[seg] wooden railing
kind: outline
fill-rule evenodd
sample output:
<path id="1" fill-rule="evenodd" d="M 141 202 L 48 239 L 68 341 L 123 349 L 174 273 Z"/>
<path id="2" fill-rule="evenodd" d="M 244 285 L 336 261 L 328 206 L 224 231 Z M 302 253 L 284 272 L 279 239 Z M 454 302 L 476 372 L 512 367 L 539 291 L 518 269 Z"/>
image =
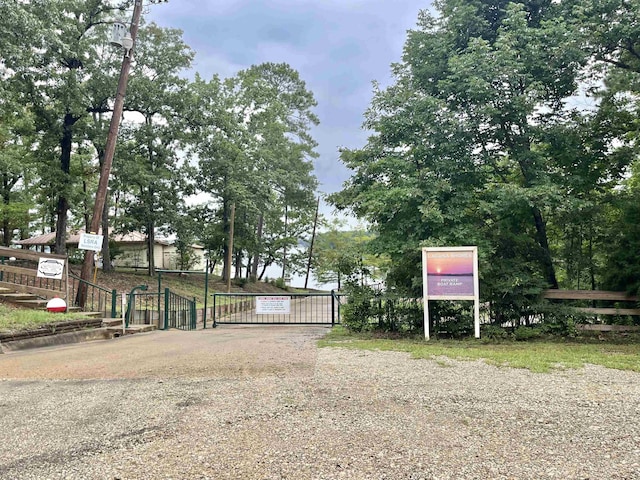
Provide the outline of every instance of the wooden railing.
<path id="1" fill-rule="evenodd" d="M 543 298 L 559 300 L 587 301 L 626 302 L 630 303 L 639 301 L 639 297 L 635 295 L 629 295 L 625 292 L 590 290 L 558 290 L 550 289 L 543 292 Z M 640 308 L 631 308 L 627 307 L 621 308 L 616 306 L 602 307 L 588 307 L 580 306 L 574 308 L 581 312 L 596 315 L 640 316 Z M 640 326 L 614 325 L 590 325 L 586 324 L 580 327 L 585 330 L 612 331 L 625 331 L 640 330 Z"/>
<path id="2" fill-rule="evenodd" d="M 67 278 L 66 271 L 68 265 L 66 256 L 36 252 L 28 250 L 0 247 L 0 286 L 13 289 L 18 292 L 37 295 L 43 298 L 52 298 L 56 296 L 67 297 Z M 60 280 L 38 277 L 38 262 L 42 258 L 61 260 L 65 261 L 65 273 Z"/>

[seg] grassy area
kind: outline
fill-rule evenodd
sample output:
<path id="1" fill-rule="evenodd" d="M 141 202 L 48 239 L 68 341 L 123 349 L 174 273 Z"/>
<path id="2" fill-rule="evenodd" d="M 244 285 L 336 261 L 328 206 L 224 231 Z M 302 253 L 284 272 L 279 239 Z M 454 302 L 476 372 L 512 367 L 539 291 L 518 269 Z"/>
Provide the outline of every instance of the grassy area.
<path id="1" fill-rule="evenodd" d="M 196 298 L 197 308 L 202 308 L 204 304 L 205 278 L 204 274 L 198 273 L 191 273 L 182 275 L 171 273 L 163 273 L 161 279 L 161 289 L 170 288 L 172 292 L 190 299 Z M 105 273 L 99 270 L 96 284 L 108 289 L 116 289 L 119 293 L 123 292 L 128 293 L 135 285 L 147 285 L 149 293 L 158 291 L 158 276 L 150 277 L 143 272 L 118 272 Z M 257 282 L 243 282 L 239 285 L 232 281 L 231 293 L 281 293 L 282 290 L 269 283 L 259 281 Z M 221 278 L 211 275 L 209 279 L 208 291 L 209 295 L 208 306 L 212 305 L 212 294 L 218 292 L 227 292 L 227 285 Z M 238 301 L 233 299 L 219 298 L 221 304 Z"/>
<path id="2" fill-rule="evenodd" d="M 402 338 L 394 339 L 377 337 L 371 334 L 352 334 L 342 327 L 335 327 L 319 344 L 323 347 L 337 347 L 355 349 L 408 352 L 415 359 L 437 359 L 442 356 L 458 360 L 476 360 L 481 359 L 490 364 L 498 366 L 529 369 L 534 372 L 548 372 L 555 369 L 576 369 L 588 364 L 599 365 L 610 368 L 640 372 L 640 343 L 637 338 L 633 341 L 593 340 L 587 338 L 581 341 L 563 341 L 539 340 L 531 342 L 514 342 L 488 343 L 475 339 L 455 341 L 451 340 L 432 340 L 428 342 L 418 338 Z"/>
<path id="3" fill-rule="evenodd" d="M 0 304 L 0 331 L 10 331 L 31 329 L 46 324 L 64 321 L 76 320 L 87 317 L 81 313 L 51 313 L 44 311 L 14 308 L 8 305 Z"/>

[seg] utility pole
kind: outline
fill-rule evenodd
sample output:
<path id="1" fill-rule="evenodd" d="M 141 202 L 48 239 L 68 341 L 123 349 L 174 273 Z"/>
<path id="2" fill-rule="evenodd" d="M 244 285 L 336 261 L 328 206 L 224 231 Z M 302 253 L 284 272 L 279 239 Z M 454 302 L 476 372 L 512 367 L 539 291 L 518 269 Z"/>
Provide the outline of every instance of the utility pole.
<path id="1" fill-rule="evenodd" d="M 125 54 L 122 62 L 113 111 L 108 134 L 95 202 L 92 220 L 90 226 L 90 233 L 97 233 L 101 224 L 103 209 L 106 201 L 109 180 L 120 122 L 123 112 L 124 102 L 131 63 L 142 11 L 142 0 L 135 0 L 130 32 L 131 46 L 127 49 L 125 45 Z M 87 282 L 91 279 L 94 252 L 86 250 L 81 272 L 81 279 Z M 87 285 L 82 283 L 78 290 L 77 304 L 83 308 L 86 302 Z M 108 232 L 101 232 L 104 236 L 104 241 L 108 241 Z M 110 259 L 103 259 L 105 263 Z"/>

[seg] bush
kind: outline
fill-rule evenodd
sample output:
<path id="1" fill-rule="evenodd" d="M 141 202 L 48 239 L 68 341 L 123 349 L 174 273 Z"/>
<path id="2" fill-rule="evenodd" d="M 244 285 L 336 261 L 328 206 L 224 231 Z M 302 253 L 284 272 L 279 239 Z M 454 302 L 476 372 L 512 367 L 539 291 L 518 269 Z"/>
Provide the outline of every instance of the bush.
<path id="1" fill-rule="evenodd" d="M 493 325 L 481 325 L 481 338 L 492 340 L 505 340 L 509 339 L 510 335 L 508 331 L 504 328 L 499 326 Z"/>
<path id="2" fill-rule="evenodd" d="M 514 337 L 516 341 L 526 341 L 535 339 L 541 336 L 542 332 L 540 327 L 535 327 L 519 326 L 514 332 Z"/>
<path id="3" fill-rule="evenodd" d="M 381 315 L 379 296 L 369 287 L 365 286 L 347 286 L 348 303 L 341 307 L 341 319 L 342 323 L 348 330 L 356 332 L 368 331 L 374 328 Z"/>
<path id="4" fill-rule="evenodd" d="M 557 317 L 547 320 L 542 324 L 541 329 L 543 333 L 550 335 L 568 337 L 574 337 L 577 335 L 577 331 L 575 319 L 571 316 L 565 316 L 563 317 Z"/>
<path id="5" fill-rule="evenodd" d="M 232 283 L 236 286 L 240 287 L 244 287 L 249 283 L 249 279 L 242 277 L 244 278 L 234 278 L 232 281 Z"/>
<path id="6" fill-rule="evenodd" d="M 280 278 L 273 279 L 269 281 L 270 284 L 274 286 L 283 290 L 287 290 L 288 288 L 286 284 L 284 279 L 280 277 Z"/>

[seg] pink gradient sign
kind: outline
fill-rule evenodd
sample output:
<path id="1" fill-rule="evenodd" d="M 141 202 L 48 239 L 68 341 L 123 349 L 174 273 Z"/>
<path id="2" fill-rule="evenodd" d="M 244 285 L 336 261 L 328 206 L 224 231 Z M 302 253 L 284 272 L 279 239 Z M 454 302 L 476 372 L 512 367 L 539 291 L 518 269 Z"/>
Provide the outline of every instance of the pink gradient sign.
<path id="1" fill-rule="evenodd" d="M 474 255 L 472 250 L 466 251 L 430 251 L 426 252 L 427 285 L 427 291 L 429 296 L 466 297 L 474 296 L 475 292 L 474 283 Z"/>
<path id="2" fill-rule="evenodd" d="M 429 328 L 430 324 L 429 318 L 429 300 L 474 301 L 474 323 L 475 337 L 480 339 L 480 310 L 478 264 L 478 250 L 476 246 L 462 246 L 458 247 L 422 247 L 423 271 L 424 315 L 424 327 L 425 339 L 429 340 L 430 336 Z"/>

